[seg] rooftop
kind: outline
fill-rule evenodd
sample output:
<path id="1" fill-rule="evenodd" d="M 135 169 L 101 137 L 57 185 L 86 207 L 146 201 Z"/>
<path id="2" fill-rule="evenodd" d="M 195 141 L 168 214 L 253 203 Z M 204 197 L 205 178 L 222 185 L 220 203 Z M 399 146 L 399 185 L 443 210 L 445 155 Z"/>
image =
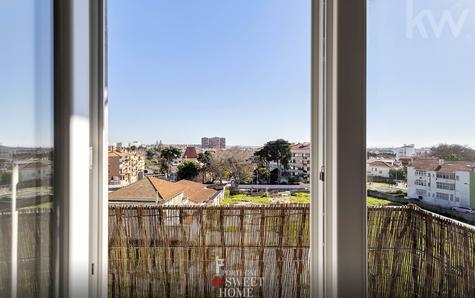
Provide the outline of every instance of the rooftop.
<path id="1" fill-rule="evenodd" d="M 395 168 L 397 167 L 388 162 L 380 160 L 376 160 L 374 161 L 370 161 L 369 160 L 368 165 L 375 167 L 391 168 Z"/>
<path id="2" fill-rule="evenodd" d="M 186 147 L 186 149 L 183 155 L 183 158 L 188 159 L 197 159 L 198 156 L 197 151 L 195 147 Z"/>
<path id="3" fill-rule="evenodd" d="M 122 188 L 114 192 L 109 193 L 109 200 L 116 201 L 154 202 L 167 201 L 182 193 L 183 193 L 185 198 L 195 203 L 203 203 L 213 198 L 217 193 L 217 191 L 212 189 L 207 189 L 206 185 L 187 180 L 181 180 L 176 183 L 154 177 L 148 177 L 139 181 Z"/>
<path id="4" fill-rule="evenodd" d="M 303 150 L 310 149 L 310 143 L 298 143 L 294 144 L 291 144 L 291 150 Z"/>
<path id="5" fill-rule="evenodd" d="M 412 163 L 412 167 L 419 170 L 431 171 L 444 172 L 471 172 L 475 170 L 475 163 L 468 161 L 450 161 L 435 159 L 434 158 L 426 159 L 418 158 L 420 159 L 415 159 Z"/>

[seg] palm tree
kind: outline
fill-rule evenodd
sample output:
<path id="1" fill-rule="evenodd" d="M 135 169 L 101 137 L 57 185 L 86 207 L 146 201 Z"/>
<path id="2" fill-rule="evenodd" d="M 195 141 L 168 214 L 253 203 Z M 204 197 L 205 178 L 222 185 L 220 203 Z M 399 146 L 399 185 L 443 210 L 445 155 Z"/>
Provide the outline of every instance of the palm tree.
<path id="1" fill-rule="evenodd" d="M 173 161 L 181 156 L 182 152 L 179 148 L 173 147 L 166 147 L 161 150 L 160 155 L 160 156 L 163 160 L 163 166 L 165 167 L 166 171 L 166 178 L 168 178 L 170 174 L 171 166 L 171 165 Z"/>
<path id="2" fill-rule="evenodd" d="M 211 153 L 210 151 L 206 151 L 203 153 L 199 153 L 197 159 L 202 165 L 201 169 L 203 176 L 203 183 L 207 182 L 206 181 L 207 174 L 211 167 L 212 157 Z"/>

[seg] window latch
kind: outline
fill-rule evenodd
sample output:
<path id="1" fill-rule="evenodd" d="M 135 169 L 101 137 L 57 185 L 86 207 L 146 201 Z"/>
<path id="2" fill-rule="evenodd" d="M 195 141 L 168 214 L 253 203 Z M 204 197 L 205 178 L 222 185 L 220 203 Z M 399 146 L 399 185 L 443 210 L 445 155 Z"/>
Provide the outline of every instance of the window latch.
<path id="1" fill-rule="evenodd" d="M 325 174 L 324 166 L 321 166 L 321 171 L 320 169 L 319 177 L 320 181 L 324 182 L 324 178 Z"/>
<path id="2" fill-rule="evenodd" d="M 89 147 L 89 169 L 92 170 L 93 168 L 93 147 Z"/>

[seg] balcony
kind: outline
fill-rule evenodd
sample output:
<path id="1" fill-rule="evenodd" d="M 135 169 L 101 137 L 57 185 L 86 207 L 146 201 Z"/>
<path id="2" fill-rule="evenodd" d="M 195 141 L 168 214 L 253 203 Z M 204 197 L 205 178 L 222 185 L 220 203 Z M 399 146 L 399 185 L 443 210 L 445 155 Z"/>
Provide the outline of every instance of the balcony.
<path id="1" fill-rule="evenodd" d="M 111 207 L 109 233 L 109 293 L 113 296 L 126 296 L 133 292 L 143 296 L 153 292 L 165 297 L 176 296 L 188 296 L 207 297 L 215 291 L 210 282 L 215 274 L 216 258 L 225 259 L 224 270 L 234 273 L 241 272 L 262 280 L 262 287 L 256 287 L 257 297 L 309 297 L 309 206 L 294 206 L 262 207 L 235 207 L 231 208 L 215 207 Z M 463 297 L 475 294 L 475 229 L 451 220 L 440 217 L 413 206 L 399 207 L 368 207 L 368 260 L 369 264 L 368 285 L 370 297 L 434 296 Z"/>
<path id="2" fill-rule="evenodd" d="M 267 207 L 163 207 L 111 206 L 109 210 L 109 297 L 141 297 L 153 294 L 159 297 L 208 297 L 220 289 L 212 287 L 211 280 L 216 276 L 216 259 L 224 259 L 224 277 L 255 277 L 263 285 L 254 289 L 254 297 L 309 297 L 310 270 L 309 259 L 309 207 L 304 205 Z M 438 216 L 414 206 L 397 207 L 368 207 L 368 297 L 473 297 L 475 293 L 475 228 Z M 42 275 L 19 274 L 19 296 L 38 292 L 43 276 L 47 276 L 50 257 L 47 249 L 31 246 L 43 226 L 46 230 L 54 215 L 48 209 L 32 211 L 22 211 L 19 218 L 24 231 L 19 235 L 19 262 L 22 272 L 34 272 L 34 267 L 41 263 Z M 0 213 L 0 228 L 6 235 L 10 228 L 10 216 L 8 212 Z M 9 272 L 9 255 L 0 255 L 0 272 Z M 1 277 L 0 290 L 4 293 L 9 289 L 9 279 Z M 2 241 L 0 251 L 8 253 L 10 244 Z"/>

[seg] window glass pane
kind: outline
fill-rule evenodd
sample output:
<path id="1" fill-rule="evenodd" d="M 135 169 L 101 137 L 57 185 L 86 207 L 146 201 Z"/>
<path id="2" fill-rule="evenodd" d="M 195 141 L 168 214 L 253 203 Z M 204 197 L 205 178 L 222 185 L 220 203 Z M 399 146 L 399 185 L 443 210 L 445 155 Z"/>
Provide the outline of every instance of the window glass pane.
<path id="1" fill-rule="evenodd" d="M 9 297 L 16 292 L 18 297 L 48 297 L 52 295 L 53 266 L 52 249 L 52 236 L 53 229 L 52 212 L 54 205 L 52 188 L 53 162 L 53 126 L 52 109 L 53 105 L 52 82 L 52 1 L 14 0 L 6 0 L 0 2 L 0 36 L 2 36 L 0 61 L 0 95 L 1 103 L 0 116 L 2 123 L 0 132 L 0 297 Z"/>
<path id="2" fill-rule="evenodd" d="M 109 289 L 111 293 L 119 293 L 134 286 L 134 291 L 140 295 L 213 297 L 221 294 L 230 297 L 235 295 L 275 297 L 309 297 L 309 272 L 310 132 L 311 1 L 295 1 L 208 0 L 198 1 L 166 1 L 109 1 L 109 95 L 110 135 L 109 166 L 110 238 Z M 143 254 L 129 254 L 143 244 Z M 139 268 L 132 266 L 137 262 L 144 265 Z"/>
<path id="3" fill-rule="evenodd" d="M 475 128 L 475 100 L 475 79 L 473 54 L 475 49 L 475 2 L 467 0 L 415 0 L 395 1 L 367 0 L 367 77 L 368 205 L 378 205 L 383 207 L 368 207 L 369 293 L 371 297 L 392 296 L 445 296 L 456 297 L 473 296 L 475 292 L 474 266 L 475 208 L 475 141 L 472 132 Z"/>

